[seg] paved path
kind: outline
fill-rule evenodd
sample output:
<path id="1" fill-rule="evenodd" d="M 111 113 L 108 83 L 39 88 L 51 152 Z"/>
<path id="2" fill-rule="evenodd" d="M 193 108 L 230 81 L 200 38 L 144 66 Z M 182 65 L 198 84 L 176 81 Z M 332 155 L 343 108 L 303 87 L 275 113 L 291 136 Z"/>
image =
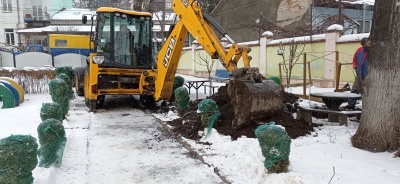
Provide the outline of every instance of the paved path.
<path id="1" fill-rule="evenodd" d="M 64 121 L 67 134 L 67 143 L 64 154 L 62 167 L 55 168 L 53 173 L 49 177 L 49 183 L 56 184 L 81 184 L 138 184 L 142 183 L 151 184 L 166 184 L 173 183 L 177 184 L 204 183 L 210 184 L 217 183 L 223 183 L 216 174 L 214 174 L 213 170 L 191 156 L 187 150 L 183 148 L 176 140 L 163 131 L 155 121 L 154 117 L 139 110 L 135 110 L 127 102 L 129 99 L 122 100 L 120 104 L 116 103 L 108 104 L 107 110 L 102 111 L 95 113 L 88 113 L 83 103 L 83 99 L 77 99 L 72 102 L 68 122 Z"/>

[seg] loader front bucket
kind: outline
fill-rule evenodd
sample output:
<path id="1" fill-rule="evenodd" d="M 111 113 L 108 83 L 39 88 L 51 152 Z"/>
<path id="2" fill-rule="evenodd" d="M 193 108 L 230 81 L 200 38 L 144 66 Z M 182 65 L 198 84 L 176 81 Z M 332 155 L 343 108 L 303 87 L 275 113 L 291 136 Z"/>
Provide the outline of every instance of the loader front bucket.
<path id="1" fill-rule="evenodd" d="M 258 68 L 257 72 L 253 73 L 240 71 L 241 74 L 231 75 L 234 77 L 229 82 L 227 89 L 229 97 L 234 109 L 235 118 L 232 123 L 232 128 L 237 129 L 250 122 L 250 120 L 262 117 L 268 116 L 268 113 L 272 113 L 283 108 L 283 99 L 281 95 L 281 91 L 280 86 L 271 80 L 262 80 L 257 76 Z"/>

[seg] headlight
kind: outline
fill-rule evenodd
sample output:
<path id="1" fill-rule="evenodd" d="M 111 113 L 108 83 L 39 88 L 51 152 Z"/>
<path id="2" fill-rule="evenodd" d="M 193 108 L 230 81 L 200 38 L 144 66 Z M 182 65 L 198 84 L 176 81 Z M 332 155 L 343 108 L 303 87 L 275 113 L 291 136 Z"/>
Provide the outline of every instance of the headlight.
<path id="1" fill-rule="evenodd" d="M 104 56 L 93 56 L 93 62 L 97 64 L 102 64 L 104 61 Z"/>

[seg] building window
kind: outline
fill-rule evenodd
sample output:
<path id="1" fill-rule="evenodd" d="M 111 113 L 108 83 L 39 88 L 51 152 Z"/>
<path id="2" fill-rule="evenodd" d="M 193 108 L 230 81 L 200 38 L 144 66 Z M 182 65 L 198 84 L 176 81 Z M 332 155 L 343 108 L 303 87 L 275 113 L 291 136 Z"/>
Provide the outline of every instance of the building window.
<path id="1" fill-rule="evenodd" d="M 59 47 L 63 46 L 67 46 L 67 40 L 55 40 L 55 46 Z"/>
<path id="2" fill-rule="evenodd" d="M 33 36 L 33 43 L 36 44 L 43 45 L 41 46 L 46 46 L 47 44 L 47 36 L 43 35 L 35 35 L 37 36 Z"/>
<path id="3" fill-rule="evenodd" d="M 12 7 L 11 0 L 2 0 L 3 10 L 3 12 L 12 12 Z"/>
<path id="4" fill-rule="evenodd" d="M 34 5 L 33 8 L 33 12 L 34 20 L 43 20 L 43 12 L 42 5 Z"/>
<path id="5" fill-rule="evenodd" d="M 362 22 L 360 19 L 358 22 L 360 26 L 360 27 L 358 31 L 358 33 L 369 33 L 370 32 L 371 22 L 369 21 L 365 21 L 365 25 L 364 23 L 365 27 L 363 28 L 365 28 L 363 32 L 362 29 Z"/>
<path id="6" fill-rule="evenodd" d="M 5 33 L 6 43 L 10 44 L 8 45 L 13 45 L 15 44 L 14 33 L 13 29 L 5 29 Z"/>
<path id="7" fill-rule="evenodd" d="M 191 47 L 192 43 L 195 39 L 190 35 L 192 34 L 187 34 L 184 44 L 184 47 Z"/>

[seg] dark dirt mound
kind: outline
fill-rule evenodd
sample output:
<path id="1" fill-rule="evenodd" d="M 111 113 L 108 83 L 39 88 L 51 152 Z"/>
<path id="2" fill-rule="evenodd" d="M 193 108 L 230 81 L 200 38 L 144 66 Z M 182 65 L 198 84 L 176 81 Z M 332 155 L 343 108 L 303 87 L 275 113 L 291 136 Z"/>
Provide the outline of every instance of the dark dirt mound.
<path id="1" fill-rule="evenodd" d="M 234 141 L 239 137 L 244 136 L 251 138 L 255 138 L 255 130 L 259 125 L 269 123 L 273 120 L 276 125 L 280 125 L 284 127 L 291 138 L 295 139 L 296 138 L 310 133 L 313 129 L 313 125 L 294 119 L 292 114 L 296 109 L 295 101 L 299 98 L 289 93 L 283 92 L 282 93 L 283 100 L 285 105 L 283 109 L 275 112 L 266 116 L 261 119 L 252 119 L 247 125 L 236 130 L 232 129 L 232 121 L 235 117 L 232 105 L 229 99 L 226 86 L 223 86 L 218 89 L 218 92 L 209 98 L 214 100 L 217 104 L 221 115 L 213 127 L 221 134 L 231 136 Z M 167 123 L 173 127 L 173 132 L 189 139 L 198 140 L 202 137 L 198 133 L 198 131 L 203 131 L 205 127 L 202 126 L 201 118 L 201 114 L 196 112 L 197 111 L 197 107 L 201 100 L 194 101 L 191 101 L 187 110 L 183 113 L 182 118 L 176 119 Z"/>

